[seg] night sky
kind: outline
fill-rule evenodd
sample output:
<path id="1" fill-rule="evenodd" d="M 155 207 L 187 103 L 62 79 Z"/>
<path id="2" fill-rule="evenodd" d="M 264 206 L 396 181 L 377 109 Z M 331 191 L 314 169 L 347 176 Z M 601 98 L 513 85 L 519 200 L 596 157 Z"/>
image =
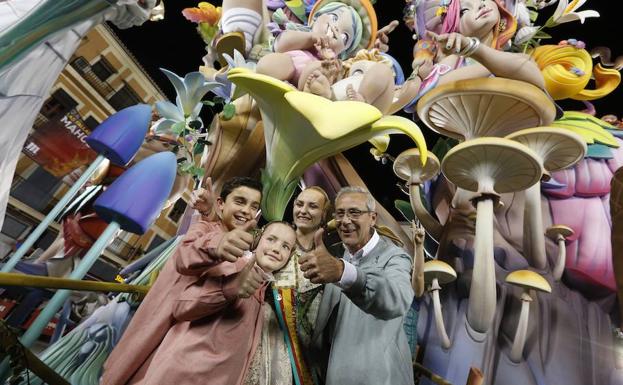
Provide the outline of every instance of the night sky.
<path id="1" fill-rule="evenodd" d="M 160 71 L 160 67 L 168 69 L 182 76 L 186 73 L 197 70 L 205 51 L 203 42 L 197 33 L 194 24 L 186 20 L 181 13 L 182 9 L 195 6 L 199 1 L 181 0 L 165 0 L 166 11 L 165 20 L 158 22 L 148 22 L 141 27 L 124 30 L 113 28 L 120 38 L 163 91 L 173 100 L 175 96 L 173 88 Z M 590 9 L 596 10 L 601 14 L 601 18 L 590 18 L 583 24 L 575 22 L 565 24 L 546 31 L 554 36 L 552 40 L 544 43 L 557 44 L 561 39 L 574 38 L 585 41 L 588 49 L 597 46 L 606 46 L 612 49 L 613 58 L 623 54 L 623 47 L 620 43 L 620 34 L 616 28 L 621 22 L 616 1 L 593 0 L 588 2 L 579 10 Z M 367 143 L 346 152 L 347 159 L 354 163 L 373 194 L 388 209 L 393 207 L 393 200 L 406 198 L 394 184 L 399 180 L 392 177 L 391 164 L 383 165 L 373 159 L 368 150 L 371 146 Z M 405 72 L 405 76 L 409 76 L 413 42 L 410 31 L 402 23 L 390 36 L 390 54 L 400 62 Z M 395 19 L 402 21 L 403 0 L 378 0 L 375 6 L 379 22 L 379 28 Z M 623 115 L 621 104 L 623 97 L 623 91 L 620 86 L 616 91 L 605 98 L 594 102 L 597 109 L 597 116 L 613 113 L 617 115 Z M 407 138 L 394 135 L 388 152 L 394 156 L 413 145 Z M 433 147 L 437 136 L 421 124 L 421 128 L 425 133 L 429 148 Z M 563 108 L 580 110 L 585 107 L 579 102 L 573 101 L 562 101 Z M 541 17 L 546 20 L 555 10 L 555 4 L 543 10 Z M 221 1 L 211 1 L 216 5 L 220 5 Z"/>

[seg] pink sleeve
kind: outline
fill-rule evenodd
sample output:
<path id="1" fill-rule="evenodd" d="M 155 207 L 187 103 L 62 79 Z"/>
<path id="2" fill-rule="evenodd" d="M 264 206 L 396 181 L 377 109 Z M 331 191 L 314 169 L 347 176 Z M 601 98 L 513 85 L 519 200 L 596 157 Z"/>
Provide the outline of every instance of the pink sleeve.
<path id="1" fill-rule="evenodd" d="M 231 265 L 228 270 L 233 273 L 230 275 L 216 277 L 204 275 L 196 281 L 185 288 L 173 306 L 173 317 L 179 321 L 193 321 L 220 312 L 228 306 L 237 303 L 238 282 L 235 278 L 240 270 L 245 266 L 244 261 L 239 261 L 235 263 L 224 262 L 220 265 Z"/>
<path id="2" fill-rule="evenodd" d="M 224 231 L 220 222 L 211 222 L 199 221 L 191 226 L 178 248 L 174 256 L 176 269 L 181 275 L 192 275 L 197 276 L 202 274 L 207 269 L 220 263 L 221 261 L 213 255 L 224 233 Z"/>

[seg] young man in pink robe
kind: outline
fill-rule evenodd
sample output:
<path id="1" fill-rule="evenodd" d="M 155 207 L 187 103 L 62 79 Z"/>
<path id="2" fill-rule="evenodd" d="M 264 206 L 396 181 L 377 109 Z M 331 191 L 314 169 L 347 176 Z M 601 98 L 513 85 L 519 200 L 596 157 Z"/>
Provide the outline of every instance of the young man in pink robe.
<path id="1" fill-rule="evenodd" d="M 234 262 L 224 262 L 210 269 L 195 282 L 185 288 L 172 308 L 176 323 L 171 327 L 148 365 L 144 365 L 135 375 L 130 383 L 134 385 L 156 385 L 163 384 L 186 385 L 242 385 L 246 377 L 260 338 L 264 319 L 264 293 L 273 271 L 280 269 L 287 263 L 295 248 L 296 236 L 294 229 L 289 224 L 282 222 L 272 222 L 265 227 L 255 252 Z"/>
<path id="2" fill-rule="evenodd" d="M 260 207 L 262 187 L 260 183 L 250 178 L 234 178 L 224 184 L 220 196 L 217 200 L 217 210 L 220 220 L 214 222 L 200 221 L 192 225 L 172 257 L 164 266 L 158 278 L 138 309 L 117 345 L 104 365 L 104 371 L 100 385 L 122 385 L 135 383 L 133 378 L 141 368 L 147 368 L 153 356 L 169 330 L 174 324 L 173 308 L 185 288 L 196 281 L 201 274 L 224 261 L 236 262 L 251 245 L 254 237 L 247 231 L 256 225 L 255 218 Z"/>

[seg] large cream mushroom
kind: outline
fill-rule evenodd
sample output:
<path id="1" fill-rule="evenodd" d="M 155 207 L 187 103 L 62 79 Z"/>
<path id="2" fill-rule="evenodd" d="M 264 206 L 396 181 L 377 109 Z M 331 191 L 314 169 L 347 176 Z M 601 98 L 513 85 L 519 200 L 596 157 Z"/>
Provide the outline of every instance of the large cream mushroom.
<path id="1" fill-rule="evenodd" d="M 459 187 L 479 194 L 474 200 L 476 207 L 476 220 L 474 246 L 474 263 L 470 289 L 467 319 L 471 327 L 484 334 L 491 327 L 496 307 L 496 286 L 493 235 L 493 208 L 501 193 L 522 191 L 535 184 L 541 177 L 541 166 L 538 156 L 532 151 L 518 142 L 501 138 L 478 138 L 457 145 L 447 153 L 442 163 L 442 170 L 447 179 Z"/>
<path id="2" fill-rule="evenodd" d="M 549 293 L 551 292 L 551 287 L 547 281 L 541 276 L 533 271 L 525 270 L 518 270 L 509 274 L 506 278 L 507 283 L 520 287 L 523 289 L 520 299 L 522 302 L 520 316 L 513 343 L 510 355 L 511 361 L 517 363 L 521 360 L 526 339 L 529 316 L 530 303 L 533 299 L 530 295 L 530 290 L 536 290 Z"/>
<path id="3" fill-rule="evenodd" d="M 570 131 L 553 127 L 540 127 L 536 128 L 524 129 L 507 136 L 507 139 L 511 139 L 523 144 L 535 152 L 539 157 L 544 170 L 544 178 L 548 179 L 551 172 L 561 170 L 572 166 L 582 159 L 586 153 L 586 145 L 582 137 Z M 537 183 L 525 191 L 525 199 L 523 229 L 523 251 L 532 266 L 541 270 L 546 267 L 545 236 L 544 238 L 540 183 Z"/>
<path id="4" fill-rule="evenodd" d="M 562 277 L 564 270 L 566 262 L 566 246 L 565 242 L 568 237 L 573 235 L 574 231 L 570 227 L 563 225 L 553 225 L 546 230 L 547 237 L 551 239 L 558 244 L 558 255 L 553 271 L 553 276 L 555 281 L 559 281 Z"/>
<path id="5" fill-rule="evenodd" d="M 436 328 L 443 348 L 447 349 L 451 346 L 451 342 L 446 332 L 444 323 L 439 295 L 440 286 L 451 282 L 456 279 L 456 273 L 450 265 L 442 261 L 436 260 L 432 260 L 424 263 L 424 277 L 426 285 L 428 286 L 433 300 L 433 304 Z"/>
<path id="6" fill-rule="evenodd" d="M 410 202 L 415 214 L 422 224 L 427 232 L 436 240 L 440 239 L 442 231 L 442 226 L 428 211 L 422 202 L 420 195 L 420 185 L 433 178 L 439 173 L 440 169 L 439 161 L 434 154 L 428 152 L 428 158 L 425 165 L 422 165 L 420 152 L 416 147 L 403 152 L 396 157 L 393 166 L 394 172 L 398 177 L 407 182 L 409 188 Z"/>
<path id="7" fill-rule="evenodd" d="M 417 106 L 417 114 L 429 128 L 443 135 L 460 140 L 469 140 L 475 138 L 488 136 L 503 137 L 511 133 L 524 128 L 549 125 L 555 119 L 555 107 L 552 101 L 542 90 L 535 86 L 524 82 L 501 78 L 479 78 L 452 82 L 436 87 L 421 98 Z"/>

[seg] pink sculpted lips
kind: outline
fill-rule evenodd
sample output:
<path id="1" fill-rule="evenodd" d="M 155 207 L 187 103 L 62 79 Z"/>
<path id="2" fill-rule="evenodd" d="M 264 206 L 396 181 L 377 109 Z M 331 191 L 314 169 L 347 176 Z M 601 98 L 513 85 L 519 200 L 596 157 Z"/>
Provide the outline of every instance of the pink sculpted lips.
<path id="1" fill-rule="evenodd" d="M 491 13 L 492 11 L 492 9 L 488 8 L 484 8 L 484 9 L 480 11 L 476 19 L 478 19 L 487 15 Z"/>

